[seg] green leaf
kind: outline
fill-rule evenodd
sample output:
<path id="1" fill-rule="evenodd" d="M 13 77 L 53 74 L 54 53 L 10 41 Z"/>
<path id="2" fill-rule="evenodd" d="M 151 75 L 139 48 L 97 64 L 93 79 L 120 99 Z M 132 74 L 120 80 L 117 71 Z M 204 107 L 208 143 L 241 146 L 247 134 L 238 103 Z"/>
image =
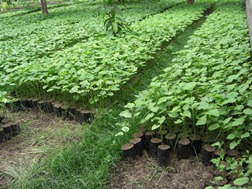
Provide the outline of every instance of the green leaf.
<path id="1" fill-rule="evenodd" d="M 238 186 L 241 186 L 249 182 L 249 178 L 247 177 L 240 177 L 242 178 L 238 178 L 234 180 L 234 184 Z"/>
<path id="2" fill-rule="evenodd" d="M 127 132 L 129 131 L 129 127 L 122 127 L 122 131 Z"/>
<path id="3" fill-rule="evenodd" d="M 123 107 L 131 109 L 136 106 L 135 105 L 134 103 L 133 103 L 129 103 Z"/>
<path id="4" fill-rule="evenodd" d="M 232 133 L 228 135 L 227 138 L 228 140 L 232 140 L 236 137 L 234 133 Z"/>
<path id="5" fill-rule="evenodd" d="M 230 122 L 230 120 L 233 118 L 231 117 L 227 118 L 223 121 L 224 126 L 225 125 Z"/>
<path id="6" fill-rule="evenodd" d="M 248 132 L 245 133 L 241 135 L 241 139 L 250 137 L 250 133 Z"/>
<path id="7" fill-rule="evenodd" d="M 124 111 L 119 114 L 121 117 L 130 118 L 132 117 L 132 114 L 128 111 L 130 110 L 126 110 Z"/>
<path id="8" fill-rule="evenodd" d="M 213 110 L 209 110 L 208 113 L 210 115 L 218 117 L 220 116 L 220 113 L 218 109 L 211 109 Z"/>
<path id="9" fill-rule="evenodd" d="M 157 103 L 158 105 L 168 101 L 169 99 L 169 97 L 163 97 L 159 98 L 159 99 Z"/>
<path id="10" fill-rule="evenodd" d="M 73 99 L 76 101 L 78 101 L 80 97 L 79 95 L 73 95 Z"/>
<path id="11" fill-rule="evenodd" d="M 165 121 L 165 116 L 163 116 L 159 118 L 158 123 L 161 124 Z"/>
<path id="12" fill-rule="evenodd" d="M 179 86 L 184 90 L 193 90 L 193 89 L 196 85 L 198 83 L 194 82 L 190 82 L 188 83 L 180 83 Z"/>
<path id="13" fill-rule="evenodd" d="M 152 126 L 152 130 L 155 130 L 159 128 L 161 126 L 159 125 L 155 124 Z"/>
<path id="14" fill-rule="evenodd" d="M 247 103 L 248 106 L 251 107 L 252 107 L 252 100 L 249 100 Z"/>
<path id="15" fill-rule="evenodd" d="M 244 110 L 243 113 L 247 115 L 252 115 L 252 109 L 248 108 Z"/>
<path id="16" fill-rule="evenodd" d="M 196 125 L 205 125 L 207 121 L 207 116 L 205 115 L 201 117 L 200 117 L 197 122 Z"/>
<path id="17" fill-rule="evenodd" d="M 231 150 L 235 148 L 239 143 L 236 141 L 232 141 L 230 144 L 230 148 Z"/>
<path id="18" fill-rule="evenodd" d="M 117 132 L 119 133 L 115 134 L 115 137 L 120 136 L 121 136 L 125 133 L 121 132 Z"/>
<path id="19" fill-rule="evenodd" d="M 232 126 L 238 126 L 243 124 L 245 120 L 244 117 L 239 118 L 235 119 L 232 123 Z"/>
<path id="20" fill-rule="evenodd" d="M 179 124 L 183 122 L 181 119 L 179 119 L 173 122 L 176 124 Z"/>
<path id="21" fill-rule="evenodd" d="M 221 143 L 220 142 L 216 142 L 214 143 L 210 146 L 219 147 L 221 146 Z"/>
<path id="22" fill-rule="evenodd" d="M 216 124 L 211 125 L 208 129 L 211 131 L 215 130 L 219 128 L 220 128 L 220 124 L 218 123 L 214 123 Z"/>
<path id="23" fill-rule="evenodd" d="M 238 79 L 239 75 L 238 74 L 236 75 L 232 75 L 228 77 L 226 82 L 229 83 L 233 81 L 234 80 Z"/>
<path id="24" fill-rule="evenodd" d="M 214 189 L 214 187 L 212 186 L 208 186 L 203 189 Z"/>
<path id="25" fill-rule="evenodd" d="M 236 98 L 232 97 L 231 96 L 230 98 L 226 100 L 221 104 L 224 105 L 231 103 L 235 103 L 236 102 Z"/>
<path id="26" fill-rule="evenodd" d="M 151 117 L 152 119 L 154 115 L 154 113 L 149 113 L 139 122 L 142 123 L 143 123 L 147 121 L 150 121 Z"/>
<path id="27" fill-rule="evenodd" d="M 77 93 L 78 91 L 79 86 L 75 86 L 68 92 L 73 93 Z"/>
<path id="28" fill-rule="evenodd" d="M 187 110 L 186 110 L 182 113 L 180 114 L 184 117 L 192 118 L 191 117 L 191 112 Z"/>

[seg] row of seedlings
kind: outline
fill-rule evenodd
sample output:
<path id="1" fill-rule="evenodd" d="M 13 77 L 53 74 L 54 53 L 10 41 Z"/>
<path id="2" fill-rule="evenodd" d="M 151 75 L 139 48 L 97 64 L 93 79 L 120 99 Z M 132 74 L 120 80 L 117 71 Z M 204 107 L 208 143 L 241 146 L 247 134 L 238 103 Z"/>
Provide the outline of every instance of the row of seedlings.
<path id="1" fill-rule="evenodd" d="M 214 166 L 211 160 L 214 158 L 219 158 L 228 159 L 232 158 L 241 159 L 241 152 L 237 150 L 230 150 L 227 144 L 225 149 L 221 148 L 217 148 L 213 147 L 210 143 L 198 134 L 193 134 L 189 135 L 188 133 L 182 132 L 180 128 L 175 128 L 172 133 L 166 130 L 152 131 L 150 130 L 143 132 L 141 128 L 140 131 L 134 134 L 132 139 L 128 143 L 121 146 L 122 154 L 122 159 L 131 162 L 137 160 L 137 156 L 142 157 L 144 153 L 144 149 L 148 154 L 148 156 L 156 160 L 157 160 L 157 164 L 161 167 L 167 167 L 170 163 L 169 157 L 171 153 L 176 153 L 176 155 L 179 160 L 183 159 L 187 159 L 193 156 L 197 156 L 204 166 L 211 166 L 212 173 L 216 178 L 220 178 L 219 180 L 215 179 L 214 181 L 206 180 L 206 185 L 212 185 L 221 186 L 229 182 L 233 182 L 237 177 L 237 173 L 228 174 L 228 171 L 220 170 Z M 222 160 L 221 165 L 226 167 L 231 166 Z M 242 163 L 242 168 L 246 170 L 248 166 L 246 163 Z"/>
<path id="2" fill-rule="evenodd" d="M 70 105 L 65 105 L 57 101 L 46 100 L 42 100 L 30 98 L 28 99 L 16 99 L 9 103 L 5 104 L 8 110 L 15 112 L 20 111 L 26 111 L 32 109 L 38 111 L 40 111 L 46 113 L 52 113 L 59 117 L 62 117 L 63 119 L 74 120 L 80 122 L 81 124 L 84 122 L 90 123 L 93 117 L 94 113 L 94 112 L 90 110 L 85 110 L 76 106 Z"/>
<path id="3" fill-rule="evenodd" d="M 134 134 L 134 138 L 130 140 L 130 143 L 123 145 L 121 149 L 123 152 L 123 159 L 133 160 L 136 159 L 137 155 L 142 156 L 143 154 L 143 150 L 146 150 L 150 156 L 158 160 L 158 164 L 162 167 L 168 165 L 169 159 L 169 153 L 173 151 L 176 152 L 178 159 L 188 159 L 191 155 L 198 156 L 200 153 L 202 163 L 205 165 L 209 164 L 212 157 L 213 157 L 214 153 L 219 154 L 214 148 L 207 144 L 202 147 L 203 142 L 202 141 L 202 137 L 199 135 L 190 135 L 186 133 L 181 132 L 177 129 L 172 132 L 167 133 L 167 130 L 151 131 L 142 132 L 138 132 Z"/>
<path id="4" fill-rule="evenodd" d="M 107 97 L 114 95 L 115 91 L 120 90 L 120 86 L 128 81 L 133 74 L 137 73 L 138 68 L 144 66 L 146 62 L 152 58 L 163 42 L 170 41 L 177 33 L 182 31 L 188 26 L 203 16 L 203 12 L 209 7 L 208 3 L 205 4 L 200 4 L 190 7 L 184 4 L 176 6 L 160 14 L 155 15 L 138 22 L 132 24 L 133 32 L 126 32 L 127 35 L 120 37 L 110 37 L 112 38 L 101 37 L 97 38 L 91 37 L 84 43 L 79 43 L 71 47 L 58 52 L 49 57 L 44 57 L 35 63 L 27 65 L 25 63 L 17 67 L 10 73 L 8 73 L 8 80 L 2 76 L 2 79 L 7 86 L 10 82 L 15 85 L 17 96 L 24 96 L 28 93 L 36 97 L 43 96 L 41 93 L 61 98 L 63 92 L 67 95 L 69 100 L 75 101 L 79 103 L 91 104 L 96 103 Z M 21 71 L 25 68 L 25 72 Z"/>
<path id="5" fill-rule="evenodd" d="M 2 142 L 9 140 L 13 137 L 19 134 L 20 132 L 20 127 L 18 122 L 12 121 L 11 120 L 7 118 L 2 115 L 0 115 L 0 143 L 4 143 Z"/>
<path id="6" fill-rule="evenodd" d="M 252 173 L 251 148 L 251 118 L 252 112 L 251 85 L 252 81 L 251 76 L 251 63 L 249 59 L 250 52 L 245 10 L 242 3 L 234 0 L 234 3 L 220 5 L 218 2 L 213 14 L 210 15 L 200 29 L 195 32 L 184 49 L 178 52 L 173 65 L 165 69 L 163 74 L 154 78 L 148 89 L 138 94 L 137 99 L 133 103 L 129 103 L 124 107 L 127 109 L 119 114 L 128 120 L 119 123 L 122 127 L 122 132 L 128 131 L 130 126 L 152 122 L 152 130 L 160 128 L 162 124 L 172 125 L 173 128 L 168 129 L 173 131 L 176 125 L 183 124 L 182 130 L 186 128 L 193 129 L 191 133 L 200 134 L 204 143 L 199 155 L 203 163 L 207 165 L 219 158 L 227 163 L 231 157 L 237 165 L 240 161 L 239 158 L 251 159 L 246 161 L 250 168 L 246 168 L 242 165 L 244 169 L 236 175 L 234 182 L 230 186 L 243 186 L 245 182 L 250 182 L 250 178 Z M 176 138 L 178 148 L 182 145 L 187 146 L 190 141 Z M 226 167 L 229 177 L 234 170 L 229 171 L 231 166 Z M 244 153 L 245 149 L 249 152 L 243 158 L 239 153 Z M 217 164 L 217 169 L 224 166 Z M 216 180 L 220 178 L 214 173 Z M 223 177 L 222 181 L 224 182 L 227 178 Z M 227 152 L 224 151 L 225 147 Z"/>

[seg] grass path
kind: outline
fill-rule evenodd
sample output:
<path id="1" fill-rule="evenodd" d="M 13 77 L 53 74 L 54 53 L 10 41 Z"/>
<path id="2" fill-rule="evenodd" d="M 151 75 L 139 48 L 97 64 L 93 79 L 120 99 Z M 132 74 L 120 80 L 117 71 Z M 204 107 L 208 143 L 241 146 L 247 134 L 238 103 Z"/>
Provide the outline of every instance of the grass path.
<path id="1" fill-rule="evenodd" d="M 115 124 L 120 119 L 118 115 L 126 103 L 133 100 L 135 95 L 140 91 L 146 88 L 150 83 L 152 78 L 162 72 L 163 68 L 168 67 L 175 56 L 173 53 L 183 48 L 186 43 L 195 30 L 200 27 L 205 20 L 205 16 L 199 20 L 195 22 L 183 32 L 179 34 L 169 43 L 163 45 L 162 50 L 159 51 L 154 59 L 133 78 L 131 80 L 121 91 L 109 100 L 109 109 L 100 109 L 99 112 L 94 121 L 90 126 L 87 125 L 84 130 L 81 142 L 73 144 L 70 148 L 59 150 L 55 154 L 51 154 L 42 164 L 32 166 L 30 170 L 20 179 L 9 188 L 25 189 L 34 188 L 66 188 L 70 189 L 85 188 L 89 188 L 93 189 L 102 188 L 108 177 L 111 167 L 116 166 L 117 161 L 120 159 L 120 146 L 131 136 L 126 136 L 118 138 L 113 137 L 117 133 L 119 129 Z M 131 132 L 135 131 L 131 128 Z"/>

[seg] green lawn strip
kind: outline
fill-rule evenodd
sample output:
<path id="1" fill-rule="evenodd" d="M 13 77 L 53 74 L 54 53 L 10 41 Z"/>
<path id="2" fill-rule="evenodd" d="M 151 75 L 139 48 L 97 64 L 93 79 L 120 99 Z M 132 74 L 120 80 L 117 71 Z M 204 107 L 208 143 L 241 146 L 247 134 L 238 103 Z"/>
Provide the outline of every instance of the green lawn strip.
<path id="1" fill-rule="evenodd" d="M 121 96 L 117 100 L 113 99 L 110 101 L 111 105 L 110 110 L 101 109 L 90 127 L 86 126 L 83 136 L 83 141 L 79 144 L 74 144 L 71 148 L 60 151 L 50 155 L 46 162 L 42 164 L 34 166 L 23 179 L 17 181 L 11 188 L 74 188 L 105 188 L 104 185 L 109 174 L 111 167 L 116 166 L 116 162 L 120 159 L 120 145 L 128 141 L 132 133 L 128 133 L 128 135 L 121 138 L 115 138 L 114 136 L 118 131 L 119 127 L 115 124 L 121 119 L 118 115 L 123 109 L 125 103 L 133 99 L 135 94 L 137 94 L 139 90 L 143 90 L 145 86 L 149 84 L 151 78 L 162 72 L 162 69 L 170 65 L 172 60 L 175 56 L 173 53 L 185 45 L 190 35 L 204 22 L 204 17 L 198 21 L 194 22 L 192 26 L 187 27 L 184 32 L 179 34 L 168 44 L 156 55 L 148 69 L 144 69 L 141 74 L 141 79 L 137 81 L 132 80 L 128 85 L 127 88 L 121 91 Z M 128 89 L 132 82 L 133 89 Z M 133 132 L 134 128 L 130 131 Z"/>

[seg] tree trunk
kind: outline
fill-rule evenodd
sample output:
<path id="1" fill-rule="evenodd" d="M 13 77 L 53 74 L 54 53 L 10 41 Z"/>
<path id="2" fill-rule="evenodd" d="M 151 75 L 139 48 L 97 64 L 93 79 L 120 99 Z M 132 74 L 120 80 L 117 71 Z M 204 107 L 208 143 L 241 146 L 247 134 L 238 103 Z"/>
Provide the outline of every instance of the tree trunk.
<path id="1" fill-rule="evenodd" d="M 250 43 L 252 49 L 252 4 L 250 0 L 246 0 L 246 8 L 247 16 L 247 20 L 249 31 Z M 251 52 L 251 60 L 252 58 L 252 50 Z"/>
<path id="2" fill-rule="evenodd" d="M 190 4 L 194 4 L 194 0 L 187 0 L 187 3 Z"/>
<path id="3" fill-rule="evenodd" d="M 47 4 L 46 0 L 41 0 L 42 14 L 48 14 Z"/>

